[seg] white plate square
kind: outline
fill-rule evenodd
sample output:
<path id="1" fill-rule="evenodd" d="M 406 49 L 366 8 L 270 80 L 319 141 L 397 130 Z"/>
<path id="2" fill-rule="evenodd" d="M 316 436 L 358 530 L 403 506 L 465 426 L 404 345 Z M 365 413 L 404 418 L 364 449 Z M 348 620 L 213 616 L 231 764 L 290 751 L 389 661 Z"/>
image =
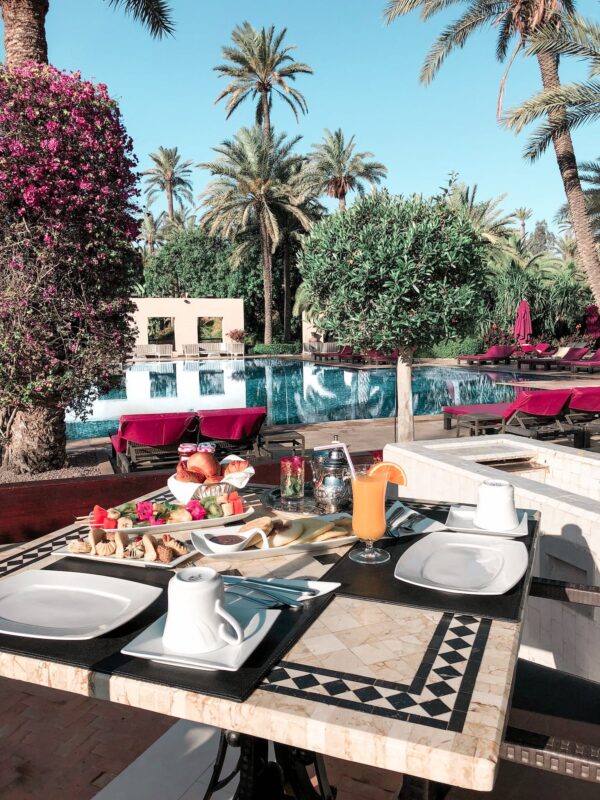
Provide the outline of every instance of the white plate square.
<path id="1" fill-rule="evenodd" d="M 460 505 L 453 505 L 450 509 L 445 525 L 449 529 L 465 532 L 471 532 L 483 535 L 501 536 L 511 538 L 523 537 L 528 535 L 528 514 L 526 510 L 522 509 L 517 509 L 517 516 L 519 521 L 517 527 L 509 531 L 503 530 L 489 530 L 478 527 L 473 522 L 476 510 L 474 506 Z"/>
<path id="2" fill-rule="evenodd" d="M 115 563 L 121 565 L 137 567 L 153 567 L 167 569 L 171 569 L 181 565 L 192 556 L 198 555 L 189 541 L 183 541 L 188 547 L 187 553 L 174 559 L 168 563 L 164 563 L 157 560 L 153 562 L 146 561 L 142 558 L 138 559 L 126 558 L 119 558 L 114 555 L 108 556 L 93 555 L 90 553 L 78 553 L 70 552 L 67 545 L 50 554 L 54 556 L 81 558 L 96 562 Z M 130 537 L 130 541 L 134 538 L 135 537 Z"/>
<path id="3" fill-rule="evenodd" d="M 528 561 L 528 551 L 523 543 L 506 538 L 449 531 L 428 534 L 409 547 L 398 560 L 394 574 L 394 578 L 423 587 L 457 594 L 501 595 L 513 588 L 526 572 Z"/>
<path id="4" fill-rule="evenodd" d="M 166 613 L 122 649 L 123 654 L 174 666 L 205 670 L 214 670 L 237 671 L 250 656 L 263 640 L 275 622 L 281 611 L 273 609 L 257 609 L 256 604 L 241 596 L 225 593 L 225 607 L 240 623 L 244 631 L 244 639 L 241 645 L 226 645 L 208 653 L 194 655 L 182 655 L 166 650 L 162 642 Z"/>
<path id="5" fill-rule="evenodd" d="M 95 638 L 124 624 L 148 607 L 161 593 L 162 589 L 137 582 L 86 573 L 40 570 L 32 570 L 4 578 L 0 582 L 0 633 L 44 639 L 83 640 Z"/>

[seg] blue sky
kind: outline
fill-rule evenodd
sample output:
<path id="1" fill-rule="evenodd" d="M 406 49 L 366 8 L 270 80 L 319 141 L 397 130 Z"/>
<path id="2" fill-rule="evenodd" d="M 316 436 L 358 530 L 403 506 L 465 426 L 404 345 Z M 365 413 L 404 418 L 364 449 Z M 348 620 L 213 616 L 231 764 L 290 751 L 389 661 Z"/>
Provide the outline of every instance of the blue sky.
<path id="1" fill-rule="evenodd" d="M 148 166 L 148 153 L 160 146 L 178 146 L 183 157 L 199 162 L 211 158 L 211 147 L 253 121 L 254 108 L 244 104 L 226 121 L 223 105 L 213 105 L 223 83 L 211 68 L 220 61 L 221 46 L 228 42 L 233 26 L 247 18 L 254 25 L 288 26 L 288 42 L 298 45 L 295 57 L 312 65 L 315 75 L 299 77 L 297 85 L 307 98 L 310 113 L 297 124 L 289 108 L 276 105 L 273 118 L 277 129 L 304 136 L 301 146 L 308 147 L 321 138 L 323 128 L 342 128 L 346 134 L 355 134 L 359 148 L 370 151 L 389 168 L 387 187 L 395 193 L 435 192 L 454 169 L 466 183 L 477 183 L 482 198 L 507 192 L 506 209 L 525 205 L 534 209 L 534 219 L 552 218 L 565 197 L 552 152 L 532 166 L 520 157 L 525 140 L 499 127 L 495 119 L 497 92 L 503 68 L 494 58 L 494 32 L 483 33 L 448 60 L 433 83 L 428 88 L 419 84 L 418 75 L 424 54 L 451 14 L 422 23 L 415 14 L 386 27 L 383 20 L 384 0 L 220 0 L 172 0 L 177 28 L 174 38 L 156 42 L 139 26 L 101 0 L 51 0 L 47 24 L 50 62 L 63 69 L 80 69 L 84 77 L 107 84 L 112 95 L 118 99 L 142 169 Z M 539 88 L 539 77 L 532 59 L 520 59 L 512 68 L 505 99 L 507 108 Z M 594 126 L 575 133 L 576 150 L 580 161 L 600 155 Z M 597 0 L 579 2 L 580 13 L 598 17 Z M 562 71 L 565 78 L 584 75 L 581 65 L 565 64 Z M 195 190 L 199 193 L 207 179 L 203 171 L 195 170 Z"/>

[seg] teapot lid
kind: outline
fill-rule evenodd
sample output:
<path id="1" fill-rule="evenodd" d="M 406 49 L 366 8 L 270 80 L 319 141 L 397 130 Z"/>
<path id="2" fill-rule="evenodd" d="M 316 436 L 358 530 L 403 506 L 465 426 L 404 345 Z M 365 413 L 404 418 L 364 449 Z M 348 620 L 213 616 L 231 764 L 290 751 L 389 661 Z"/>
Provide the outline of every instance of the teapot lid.
<path id="1" fill-rule="evenodd" d="M 333 436 L 331 449 L 322 451 L 322 452 L 316 459 L 322 467 L 337 467 L 339 468 L 347 466 L 347 460 L 344 452 L 341 447 L 336 447 L 336 445 L 339 440 L 338 434 Z"/>

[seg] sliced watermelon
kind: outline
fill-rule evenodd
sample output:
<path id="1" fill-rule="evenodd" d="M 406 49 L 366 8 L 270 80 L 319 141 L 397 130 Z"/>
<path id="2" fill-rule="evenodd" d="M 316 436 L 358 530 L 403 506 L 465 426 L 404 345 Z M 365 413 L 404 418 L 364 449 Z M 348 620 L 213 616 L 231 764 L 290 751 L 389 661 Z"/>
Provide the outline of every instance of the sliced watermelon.
<path id="1" fill-rule="evenodd" d="M 233 501 L 233 512 L 235 515 L 244 513 L 244 505 L 242 500 L 238 498 L 238 499 Z"/>
<path id="2" fill-rule="evenodd" d="M 237 491 L 233 491 L 228 494 L 227 498 L 227 502 L 233 502 L 240 499 L 239 495 Z"/>
<path id="3" fill-rule="evenodd" d="M 98 505 L 95 505 L 92 512 L 93 523 L 99 525 L 103 524 L 106 519 L 107 515 L 107 510 L 102 507 Z"/>
<path id="4" fill-rule="evenodd" d="M 103 528 L 106 529 L 116 529 L 117 527 L 117 521 L 116 519 L 112 519 L 107 517 L 104 521 L 103 524 Z"/>

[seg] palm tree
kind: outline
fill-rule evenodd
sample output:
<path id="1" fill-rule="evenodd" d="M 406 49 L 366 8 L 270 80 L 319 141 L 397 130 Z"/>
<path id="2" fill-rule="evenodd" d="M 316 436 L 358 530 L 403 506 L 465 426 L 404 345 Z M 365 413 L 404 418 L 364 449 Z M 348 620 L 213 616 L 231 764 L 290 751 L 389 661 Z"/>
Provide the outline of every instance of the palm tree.
<path id="1" fill-rule="evenodd" d="M 179 204 L 178 208 L 174 211 L 174 215 L 172 219 L 167 217 L 163 222 L 162 227 L 162 233 L 165 238 L 169 238 L 181 231 L 191 229 L 195 227 L 197 223 L 196 215 L 190 207 Z"/>
<path id="2" fill-rule="evenodd" d="M 477 196 L 478 188 L 477 184 L 471 187 L 458 183 L 451 183 L 450 189 L 447 196 L 447 202 L 453 207 L 460 211 L 468 217 L 474 228 L 484 240 L 494 247 L 501 246 L 512 233 L 515 215 L 506 213 L 499 207 L 507 195 L 503 194 L 488 200 L 479 200 Z"/>
<path id="3" fill-rule="evenodd" d="M 430 83 L 448 55 L 453 51 L 464 46 L 470 35 L 484 27 L 491 27 L 498 32 L 496 55 L 502 62 L 506 59 L 511 41 L 517 39 L 508 60 L 508 68 L 501 82 L 498 104 L 498 114 L 500 114 L 504 86 L 508 71 L 517 54 L 531 43 L 539 30 L 551 25 L 560 27 L 564 24 L 557 10 L 563 10 L 569 15 L 573 13 L 573 0 L 479 0 L 468 0 L 463 14 L 442 32 L 428 54 L 421 71 L 421 82 Z M 600 263 L 582 189 L 569 127 L 565 122 L 568 117 L 563 104 L 559 102 L 547 111 L 551 129 L 549 136 L 553 144 L 578 244 L 581 260 L 595 297 L 600 303 Z M 424 20 L 448 8 L 449 0 L 388 0 L 386 14 L 389 23 L 419 7 Z M 536 51 L 526 50 L 536 56 L 544 89 L 559 93 L 561 88 L 556 50 L 540 48 Z"/>
<path id="4" fill-rule="evenodd" d="M 156 249 L 164 240 L 163 230 L 164 218 L 164 212 L 161 212 L 156 218 L 149 209 L 145 209 L 143 219 L 140 228 L 140 239 L 143 243 L 144 250 L 144 254 L 151 258 L 155 253 Z"/>
<path id="5" fill-rule="evenodd" d="M 5 63 L 7 68 L 15 67 L 29 60 L 48 64 L 48 51 L 45 26 L 45 21 L 49 8 L 50 0 L 0 0 L 0 6 L 4 27 Z M 171 8 L 167 0 L 108 0 L 109 6 L 120 7 L 147 28 L 153 37 L 159 38 L 173 33 L 174 28 L 171 16 Z"/>
<path id="6" fill-rule="evenodd" d="M 262 124 L 265 136 L 269 136 L 271 131 L 270 114 L 273 93 L 282 98 L 291 108 L 297 120 L 299 116 L 298 112 L 307 113 L 307 105 L 305 97 L 289 83 L 294 82 L 298 74 L 313 74 L 312 68 L 306 64 L 294 60 L 290 54 L 296 46 L 282 46 L 287 32 L 286 28 L 276 33 L 274 26 L 258 31 L 246 20 L 242 25 L 236 26 L 232 33 L 233 46 L 223 47 L 222 52 L 226 62 L 213 68 L 230 81 L 214 102 L 227 98 L 226 110 L 228 118 L 243 101 L 248 97 L 257 102 L 256 111 L 256 123 Z"/>
<path id="7" fill-rule="evenodd" d="M 593 229 L 596 240 L 600 240 L 600 160 L 593 161 L 581 162 L 579 165 L 579 171 L 585 197 L 587 210 Z M 560 229 L 565 229 L 572 235 L 573 229 L 569 214 L 569 209 L 567 203 L 559 209 L 555 219 Z"/>
<path id="8" fill-rule="evenodd" d="M 184 201 L 193 202 L 192 183 L 190 179 L 192 162 L 191 160 L 181 162 L 177 147 L 167 148 L 160 146 L 157 153 L 150 153 L 150 157 L 155 165 L 142 173 L 146 176 L 147 198 L 149 205 L 162 192 L 166 193 L 167 203 L 167 215 L 172 222 L 175 218 L 174 201 L 182 205 Z"/>
<path id="9" fill-rule="evenodd" d="M 310 222 L 301 207 L 304 196 L 295 192 L 294 177 L 302 170 L 303 158 L 291 152 L 301 137 L 287 139 L 285 135 L 266 134 L 258 125 L 250 129 L 244 127 L 231 139 L 214 148 L 220 157 L 212 162 L 198 164 L 202 168 L 207 169 L 214 177 L 201 196 L 202 204 L 207 210 L 201 221 L 211 234 L 219 234 L 231 240 L 256 226 L 260 243 L 263 266 L 263 281 L 265 318 L 264 341 L 267 345 L 272 343 L 272 257 L 281 239 L 280 218 L 288 213 L 297 218 L 304 227 L 309 228 Z"/>
<path id="10" fill-rule="evenodd" d="M 356 191 L 363 195 L 365 189 L 365 184 L 378 185 L 387 174 L 387 168 L 380 162 L 367 160 L 374 156 L 369 152 L 354 152 L 355 146 L 353 135 L 347 143 L 341 128 L 332 133 L 326 128 L 323 142 L 313 145 L 309 158 L 313 176 L 315 191 L 319 194 L 325 194 L 338 200 L 340 209 L 346 209 L 346 197 L 349 192 Z"/>
<path id="11" fill-rule="evenodd" d="M 519 207 L 514 211 L 514 216 L 521 226 L 521 238 L 524 240 L 526 237 L 526 222 L 531 218 L 533 213 L 532 209 L 524 207 Z"/>

